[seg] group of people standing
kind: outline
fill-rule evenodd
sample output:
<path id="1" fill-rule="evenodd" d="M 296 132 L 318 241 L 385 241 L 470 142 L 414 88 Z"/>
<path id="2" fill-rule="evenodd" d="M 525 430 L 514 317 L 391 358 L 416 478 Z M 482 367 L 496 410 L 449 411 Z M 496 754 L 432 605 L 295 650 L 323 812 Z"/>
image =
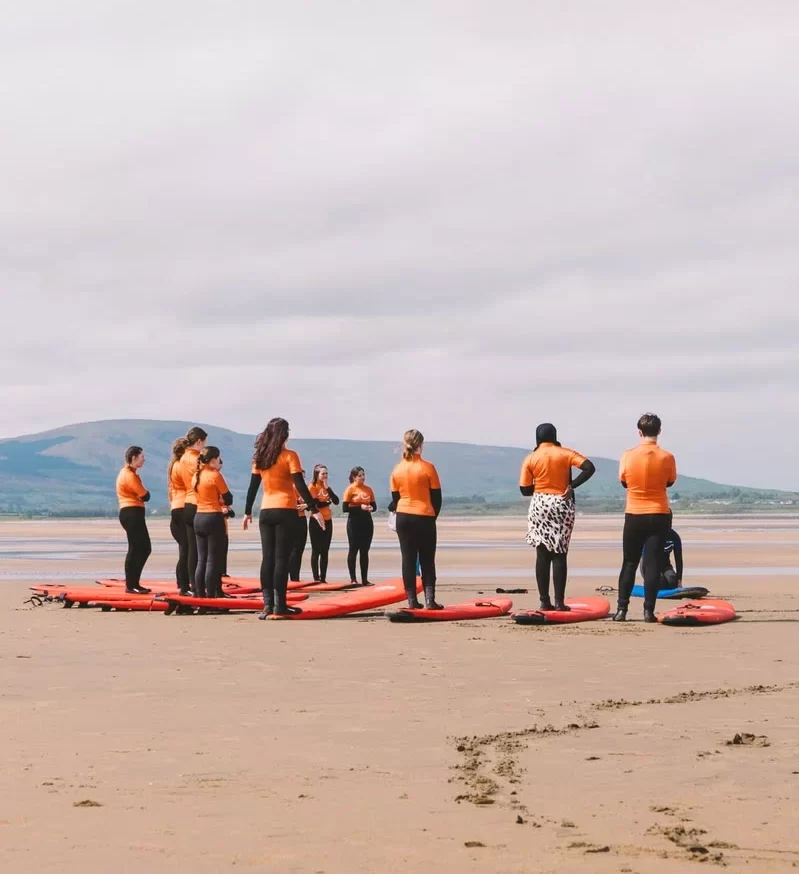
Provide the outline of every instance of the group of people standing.
<path id="1" fill-rule="evenodd" d="M 341 502 L 330 485 L 328 468 L 318 463 L 308 484 L 298 454 L 287 447 L 290 426 L 284 418 L 273 418 L 256 440 L 243 523 L 246 532 L 253 523 L 253 507 L 259 487 L 264 489 L 258 523 L 262 549 L 260 580 L 265 606 L 259 618 L 300 611 L 286 603 L 288 580 L 299 578 L 303 552 L 310 533 L 313 580 L 325 582 L 333 525 L 331 507 Z M 220 449 L 207 445 L 208 434 L 198 426 L 174 442 L 168 474 L 172 534 L 178 545 L 176 580 L 181 593 L 212 598 L 224 597 L 221 578 L 226 574 L 229 519 L 233 517 L 232 496 L 223 476 Z M 667 493 L 678 477 L 674 456 L 657 445 L 662 420 L 648 412 L 637 421 L 640 444 L 622 454 L 618 478 L 627 492 L 618 603 L 614 621 L 625 621 L 638 564 L 642 563 L 645 590 L 644 621 L 655 622 L 654 607 L 663 572 L 663 559 L 675 542 Z M 589 459 L 559 443 L 554 425 L 545 422 L 536 429 L 536 449 L 522 463 L 519 483 L 521 494 L 530 498 L 527 541 L 536 548 L 535 572 L 542 610 L 566 610 L 567 557 L 576 516 L 573 492 L 592 477 L 597 469 Z M 389 511 L 395 514 L 404 586 L 410 609 L 422 609 L 417 597 L 417 575 L 421 574 L 425 609 L 442 609 L 435 600 L 437 521 L 442 505 L 442 488 L 435 466 L 422 458 L 424 436 L 415 429 L 404 433 L 402 458 L 391 473 Z M 117 480 L 120 521 L 127 534 L 126 589 L 132 592 L 148 592 L 141 584 L 141 574 L 151 550 L 144 509 L 150 497 L 138 474 L 145 460 L 143 448 L 131 446 Z M 349 547 L 347 562 L 351 583 L 357 586 L 356 563 L 360 565 L 361 585 L 369 585 L 368 572 L 376 500 L 362 467 L 353 467 L 341 501 L 347 520 Z"/>
<path id="2" fill-rule="evenodd" d="M 243 525 L 245 532 L 253 523 L 253 507 L 259 487 L 264 489 L 258 523 L 262 547 L 260 578 L 264 601 L 263 616 L 296 612 L 286 604 L 287 581 L 300 579 L 302 559 L 309 534 L 311 542 L 311 567 L 314 581 L 326 582 L 333 525 L 331 506 L 340 504 L 347 517 L 348 552 L 347 561 L 351 584 L 358 585 L 357 573 L 360 569 L 360 585 L 368 586 L 369 554 L 374 532 L 373 514 L 378 509 L 374 491 L 366 482 L 366 471 L 358 465 L 350 470 L 349 483 L 340 500 L 330 485 L 328 467 L 318 463 L 308 484 L 298 454 L 286 446 L 290 426 L 283 418 L 274 418 L 256 439 L 251 478 L 246 498 Z M 207 445 L 208 432 L 195 426 L 173 444 L 167 479 L 171 513 L 170 530 L 179 548 L 175 579 L 180 593 L 205 598 L 223 598 L 222 579 L 227 574 L 228 520 L 234 517 L 233 498 L 221 471 L 223 462 L 219 448 Z M 440 483 L 434 467 L 421 459 L 423 436 L 416 430 L 405 434 L 404 457 L 391 476 L 392 509 L 397 511 L 397 527 L 403 558 L 403 574 L 410 603 L 419 606 L 416 596 L 416 565 L 421 562 L 428 608 L 440 608 L 435 602 L 435 519 L 441 507 Z M 141 574 L 151 550 L 144 509 L 151 496 L 139 477 L 145 458 L 143 447 L 133 446 L 126 451 L 125 463 L 116 480 L 121 523 L 129 538 L 125 566 L 126 590 L 146 594 L 149 590 L 141 586 Z"/>
<path id="3" fill-rule="evenodd" d="M 637 569 L 641 562 L 645 591 L 643 615 L 646 622 L 656 622 L 655 604 L 662 580 L 672 583 L 682 581 L 682 553 L 679 538 L 672 528 L 672 519 L 667 492 L 677 479 L 675 457 L 657 444 L 663 423 L 657 415 L 648 412 L 637 421 L 640 444 L 622 453 L 618 479 L 627 493 L 623 536 L 623 559 L 619 577 L 617 609 L 613 619 L 620 622 L 626 619 Z M 596 468 L 592 462 L 575 451 L 561 446 L 554 426 L 546 422 L 537 428 L 535 450 L 523 461 L 519 483 L 521 494 L 531 497 L 528 515 L 528 542 L 536 548 L 536 578 L 542 610 L 569 610 L 564 601 L 567 576 L 567 555 L 576 517 L 573 491 L 594 476 Z M 666 557 L 679 547 L 678 574 L 666 572 Z M 550 575 L 553 583 L 555 602 L 550 599 Z M 573 468 L 581 472 L 572 479 Z"/>

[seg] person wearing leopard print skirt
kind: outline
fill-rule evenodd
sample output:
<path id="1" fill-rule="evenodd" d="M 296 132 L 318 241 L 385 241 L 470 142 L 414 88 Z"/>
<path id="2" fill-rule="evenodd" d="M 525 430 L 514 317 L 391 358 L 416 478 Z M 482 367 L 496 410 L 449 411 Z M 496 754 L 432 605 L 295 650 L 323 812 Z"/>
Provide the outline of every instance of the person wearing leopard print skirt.
<path id="1" fill-rule="evenodd" d="M 567 554 L 575 520 L 574 489 L 586 482 L 595 472 L 595 466 L 591 461 L 573 450 L 562 447 L 558 441 L 556 428 L 551 423 L 543 423 L 536 430 L 536 448 L 522 463 L 519 483 L 521 494 L 531 498 L 528 514 L 527 542 L 536 547 L 536 579 L 542 610 L 570 610 L 564 602 L 567 577 Z M 550 598 L 550 573 L 553 579 L 554 593 L 554 606 Z M 582 472 L 572 482 L 571 473 L 573 466 Z"/>

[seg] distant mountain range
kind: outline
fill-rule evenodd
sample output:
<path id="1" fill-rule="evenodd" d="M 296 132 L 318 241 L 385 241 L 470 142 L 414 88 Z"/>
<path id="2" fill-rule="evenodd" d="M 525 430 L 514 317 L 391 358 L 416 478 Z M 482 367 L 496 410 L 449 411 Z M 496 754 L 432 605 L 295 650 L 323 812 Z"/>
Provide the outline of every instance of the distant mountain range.
<path id="1" fill-rule="evenodd" d="M 225 476 L 235 496 L 235 507 L 241 510 L 249 479 L 254 437 L 201 423 L 177 421 L 135 420 L 109 420 L 71 425 L 43 433 L 0 440 L 0 513 L 107 514 L 116 510 L 114 483 L 128 445 L 143 445 L 147 459 L 141 478 L 154 496 L 150 508 L 163 511 L 167 507 L 165 478 L 172 441 L 198 423 L 209 433 L 209 443 L 222 449 Z M 424 456 L 436 464 L 440 474 L 446 503 L 471 507 L 509 502 L 524 505 L 517 486 L 520 463 L 530 448 L 427 442 Z M 399 444 L 390 441 L 322 440 L 294 440 L 290 444 L 299 454 L 309 475 L 316 462 L 328 465 L 334 489 L 343 492 L 351 466 L 362 465 L 382 507 L 388 503 L 388 475 L 399 457 Z M 617 480 L 618 461 L 593 457 L 598 473 L 578 491 L 579 503 L 589 510 L 613 506 L 624 497 Z M 681 476 L 673 493 L 682 500 L 765 496 L 776 497 L 780 493 L 728 486 L 701 479 Z"/>

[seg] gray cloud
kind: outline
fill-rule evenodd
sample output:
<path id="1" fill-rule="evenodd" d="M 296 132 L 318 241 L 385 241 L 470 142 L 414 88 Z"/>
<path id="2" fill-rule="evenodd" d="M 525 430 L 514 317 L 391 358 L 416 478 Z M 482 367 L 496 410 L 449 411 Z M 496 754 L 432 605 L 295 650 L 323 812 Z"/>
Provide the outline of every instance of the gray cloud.
<path id="1" fill-rule="evenodd" d="M 252 431 L 277 412 L 290 417 L 297 435 L 392 438 L 412 422 L 432 438 L 527 445 L 537 420 L 555 419 L 565 441 L 596 454 L 615 455 L 634 439 L 634 421 L 642 410 L 656 408 L 668 423 L 664 437 L 690 473 L 746 484 L 799 487 L 775 451 L 752 468 L 751 443 L 777 439 L 799 427 L 795 229 L 799 224 L 795 35 L 799 9 L 787 2 L 636 3 L 439 2 L 402 4 L 84 3 L 68 13 L 53 1 L 29 3 L 7 13 L 1 38 L 4 134 L 0 157 L 0 276 L 7 327 L 1 352 L 0 433 L 10 434 L 103 417 L 194 418 Z"/>

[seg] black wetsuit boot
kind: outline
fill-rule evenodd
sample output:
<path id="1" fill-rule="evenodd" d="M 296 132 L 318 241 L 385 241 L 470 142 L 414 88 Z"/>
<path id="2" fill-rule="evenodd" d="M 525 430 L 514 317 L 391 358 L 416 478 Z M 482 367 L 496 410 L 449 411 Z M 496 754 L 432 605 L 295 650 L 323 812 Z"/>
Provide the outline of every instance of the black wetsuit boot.
<path id="1" fill-rule="evenodd" d="M 443 609 L 443 606 L 435 601 L 435 585 L 424 585 L 425 605 L 425 609 L 432 610 L 439 610 Z"/>

